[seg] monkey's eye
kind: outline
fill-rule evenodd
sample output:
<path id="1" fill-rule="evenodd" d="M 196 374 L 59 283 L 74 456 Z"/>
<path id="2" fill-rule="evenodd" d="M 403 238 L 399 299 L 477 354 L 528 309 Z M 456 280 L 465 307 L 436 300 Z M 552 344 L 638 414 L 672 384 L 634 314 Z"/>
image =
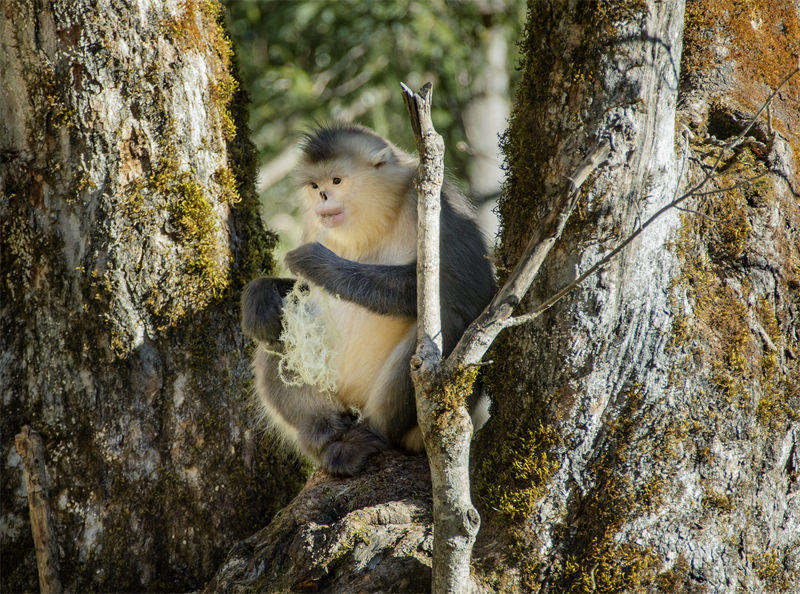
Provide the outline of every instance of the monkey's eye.
<path id="1" fill-rule="evenodd" d="M 319 187 L 317 183 L 312 182 L 311 185 L 311 186 L 313 189 L 317 189 Z"/>
<path id="2" fill-rule="evenodd" d="M 335 184 L 340 184 L 342 180 L 338 177 L 334 177 L 332 181 L 334 185 Z"/>

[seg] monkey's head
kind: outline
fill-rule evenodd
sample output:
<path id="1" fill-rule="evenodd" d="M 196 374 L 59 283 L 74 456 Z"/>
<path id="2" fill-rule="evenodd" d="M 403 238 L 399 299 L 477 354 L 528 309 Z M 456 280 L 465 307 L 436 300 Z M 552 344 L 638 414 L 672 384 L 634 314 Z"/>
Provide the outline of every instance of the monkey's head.
<path id="1" fill-rule="evenodd" d="M 306 211 L 307 222 L 324 230 L 339 241 L 367 241 L 384 232 L 396 217 L 406 195 L 414 170 L 414 165 L 409 156 L 383 138 L 367 128 L 350 124 L 338 124 L 318 128 L 305 135 L 301 145 L 302 156 L 297 171 L 297 180 Z"/>

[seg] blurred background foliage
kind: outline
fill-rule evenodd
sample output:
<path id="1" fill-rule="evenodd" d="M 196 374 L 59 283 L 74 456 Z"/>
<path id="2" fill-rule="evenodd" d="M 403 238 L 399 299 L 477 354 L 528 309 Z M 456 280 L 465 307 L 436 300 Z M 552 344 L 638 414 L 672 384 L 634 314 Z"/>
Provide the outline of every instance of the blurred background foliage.
<path id="1" fill-rule="evenodd" d="M 516 76 L 517 52 L 516 42 L 524 19 L 524 0 L 382 0 L 226 0 L 229 29 L 238 53 L 242 82 L 252 98 L 250 122 L 261 165 L 257 183 L 266 223 L 281 234 L 283 250 L 300 242 L 290 178 L 286 177 L 296 159 L 296 144 L 301 133 L 317 123 L 340 119 L 362 122 L 406 149 L 413 150 L 413 138 L 399 90 L 401 80 L 416 89 L 428 80 L 434 82 L 434 122 L 447 143 L 446 166 L 457 179 L 466 181 L 461 188 L 481 202 L 499 182 L 485 183 L 491 174 L 474 167 L 476 158 L 482 158 L 499 170 L 498 152 L 490 149 L 505 126 L 510 81 Z M 487 94 L 494 95 L 494 106 L 485 103 Z M 470 118 L 478 129 L 469 135 Z M 481 112 L 488 108 L 494 119 Z"/>

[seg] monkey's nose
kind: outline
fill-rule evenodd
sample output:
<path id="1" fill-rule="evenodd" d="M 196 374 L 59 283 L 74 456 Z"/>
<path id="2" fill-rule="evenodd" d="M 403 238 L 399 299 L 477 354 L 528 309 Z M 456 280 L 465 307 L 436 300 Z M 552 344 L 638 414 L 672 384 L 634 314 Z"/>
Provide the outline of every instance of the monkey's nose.
<path id="1" fill-rule="evenodd" d="M 325 191 L 320 191 L 320 195 L 323 201 L 327 201 L 328 199 L 328 197 Z"/>

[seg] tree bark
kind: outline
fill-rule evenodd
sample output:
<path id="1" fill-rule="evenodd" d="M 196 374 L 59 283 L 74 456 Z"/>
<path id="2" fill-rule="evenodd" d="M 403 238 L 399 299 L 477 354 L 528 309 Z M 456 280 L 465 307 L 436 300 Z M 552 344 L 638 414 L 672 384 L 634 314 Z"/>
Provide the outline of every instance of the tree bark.
<path id="1" fill-rule="evenodd" d="M 767 176 L 735 190 L 697 198 L 650 227 L 615 261 L 538 320 L 504 335 L 488 356 L 497 363 L 486 374 L 495 399 L 494 416 L 474 445 L 476 501 L 486 520 L 476 551 L 494 587 L 518 586 L 537 591 L 792 591 L 797 589 L 800 509 L 794 502 L 798 489 L 797 361 L 798 303 L 796 297 L 797 233 L 796 158 L 788 147 L 798 115 L 797 86 L 787 86 L 778 96 L 773 112 L 781 115 L 773 145 L 768 144 L 765 121 L 754 128 L 736 160 L 726 155 L 720 175 L 708 189 L 723 188 L 762 172 Z M 797 13 L 790 1 L 744 8 L 735 2 L 687 2 L 687 56 L 701 60 L 680 78 L 679 110 L 675 111 L 682 11 L 681 2 L 619 2 L 626 12 L 575 11 L 573 2 L 534 3 L 525 48 L 524 75 L 505 145 L 510 167 L 508 190 L 500 204 L 504 228 L 499 259 L 501 268 L 513 263 L 530 233 L 529 211 L 572 161 L 571 140 L 598 129 L 612 133 L 616 161 L 587 193 L 580 218 L 572 222 L 525 305 L 529 311 L 587 269 L 674 194 L 678 167 L 672 146 L 684 144 L 673 130 L 674 119 L 692 138 L 687 179 L 681 180 L 681 190 L 700 180 L 724 143 L 742 131 L 771 91 L 796 65 L 790 49 L 797 39 Z"/>
<path id="2" fill-rule="evenodd" d="M 248 344 L 238 332 L 238 292 L 243 283 L 270 266 L 273 237 L 262 230 L 253 189 L 254 161 L 247 130 L 244 97 L 238 89 L 217 2 L 113 3 L 0 0 L 0 251 L 2 255 L 0 380 L 3 398 L 2 591 L 34 590 L 38 580 L 20 457 L 14 452 L 13 436 L 27 423 L 42 435 L 47 453 L 54 535 L 59 549 L 61 582 L 66 590 L 181 590 L 203 584 L 230 545 L 279 508 L 300 485 L 302 465 L 263 445 L 247 407 L 250 381 Z"/>
<path id="3" fill-rule="evenodd" d="M 41 437 L 26 425 L 15 438 L 15 446 L 22 462 L 25 487 L 28 497 L 31 530 L 35 544 L 40 592 L 44 594 L 58 594 L 62 591 L 58 574 L 58 550 L 53 525 L 49 499 L 48 480 L 46 468 L 46 457 Z"/>
<path id="4" fill-rule="evenodd" d="M 497 23 L 495 15 L 511 8 L 503 3 L 490 4 L 493 10 L 487 11 L 484 18 L 491 23 L 482 33 L 479 46 L 475 53 L 475 59 L 479 65 L 474 85 L 476 94 L 466 107 L 462 117 L 470 153 L 467 169 L 470 191 L 478 201 L 478 220 L 490 246 L 494 246 L 499 230 L 499 223 L 496 208 L 504 179 L 503 162 L 499 142 L 507 124 L 510 108 L 509 73 L 514 65 L 508 62 L 508 47 L 511 40 L 506 26 Z"/>

